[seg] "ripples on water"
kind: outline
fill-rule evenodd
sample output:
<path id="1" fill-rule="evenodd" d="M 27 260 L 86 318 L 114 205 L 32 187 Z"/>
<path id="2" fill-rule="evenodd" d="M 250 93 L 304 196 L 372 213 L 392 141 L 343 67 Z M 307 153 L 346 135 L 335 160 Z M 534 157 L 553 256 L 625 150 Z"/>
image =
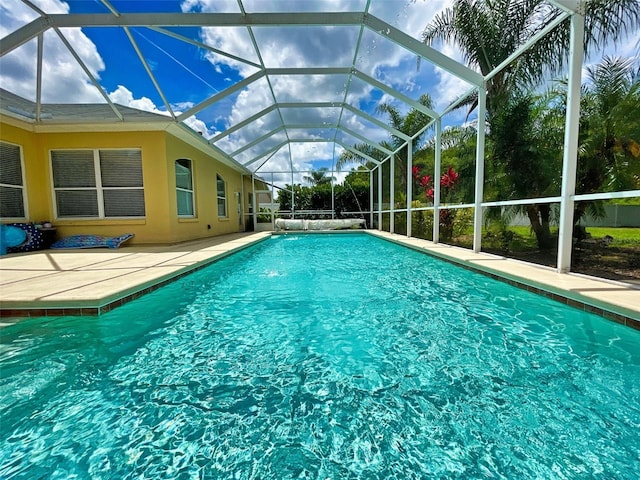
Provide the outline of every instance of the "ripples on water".
<path id="1" fill-rule="evenodd" d="M 368 236 L 354 235 L 285 236 L 271 239 L 98 318 L 42 318 L 26 320 L 1 330 L 0 437 L 0 478 L 192 479 L 221 478 L 256 479 L 315 478 L 319 479 L 518 478 L 636 478 L 640 477 L 640 333 L 625 327 Z"/>

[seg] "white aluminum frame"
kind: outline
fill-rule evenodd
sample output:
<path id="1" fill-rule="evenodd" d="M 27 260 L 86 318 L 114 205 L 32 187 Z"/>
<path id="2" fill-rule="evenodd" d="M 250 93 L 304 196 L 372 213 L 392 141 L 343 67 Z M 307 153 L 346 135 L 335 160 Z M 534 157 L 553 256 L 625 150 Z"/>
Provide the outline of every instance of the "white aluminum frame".
<path id="1" fill-rule="evenodd" d="M 53 30 L 120 120 L 124 117 L 61 30 L 71 27 L 116 27 L 124 31 L 168 112 L 175 123 L 186 129 L 183 122 L 211 105 L 244 89 L 253 83 L 265 79 L 269 88 L 273 104 L 207 140 L 200 139 L 222 157 L 224 163 L 237 166 L 240 171 L 250 174 L 254 185 L 255 176 L 276 153 L 288 145 L 292 183 L 294 173 L 291 144 L 299 142 L 326 142 L 334 144 L 334 167 L 336 145 L 373 164 L 370 174 L 371 223 L 373 221 L 373 172 L 378 169 L 378 227 L 382 228 L 382 213 L 391 213 L 390 230 L 395 231 L 394 212 L 407 212 L 407 235 L 411 236 L 411 210 L 433 210 L 437 219 L 441 208 L 474 208 L 474 232 L 473 251 L 481 251 L 482 208 L 533 203 L 560 203 L 560 226 L 557 271 L 568 272 L 570 267 L 574 202 L 583 200 L 640 197 L 640 191 L 575 195 L 577 148 L 584 17 L 583 0 L 547 0 L 563 12 L 488 74 L 484 76 L 414 38 L 369 12 L 370 0 L 361 12 L 302 12 L 246 13 L 242 0 L 238 0 L 239 13 L 121 13 L 107 0 L 100 1 L 111 13 L 99 14 L 47 14 L 30 2 L 24 2 L 38 13 L 39 17 L 5 36 L 0 43 L 0 57 L 33 39 L 37 39 L 37 67 L 35 123 L 46 123 L 41 113 L 44 31 Z M 542 37 L 567 19 L 571 21 L 569 80 L 562 174 L 561 196 L 554 197 L 483 202 L 486 82 L 534 45 Z M 178 115 L 174 113 L 161 87 L 137 45 L 129 29 L 138 26 L 144 26 L 179 41 L 185 42 L 256 68 L 256 72 Z M 356 65 L 365 29 L 392 42 L 469 84 L 470 88 L 458 101 L 439 112 L 425 107 L 415 100 L 359 70 Z M 351 66 L 346 67 L 306 68 L 266 68 L 253 29 L 265 26 L 356 26 L 359 30 Z M 354 78 L 431 117 L 436 133 L 433 207 L 412 209 L 412 143 L 420 133 L 410 137 L 346 102 Z M 478 94 L 478 120 L 474 203 L 466 205 L 441 205 L 440 197 L 442 118 L 473 92 Z M 343 75 L 347 78 L 345 91 L 341 102 L 296 102 L 278 103 L 271 79 L 279 75 Z M 345 110 L 404 141 L 400 148 L 407 148 L 407 209 L 396 209 L 394 203 L 394 153 L 369 138 L 349 128 L 343 120 Z M 215 48 L 167 29 L 176 26 L 219 27 L 246 27 L 258 59 L 257 63 Z M 222 151 L 216 144 L 241 128 L 250 125 L 271 112 L 278 113 L 280 125 L 230 153 Z M 283 118 L 283 109 L 330 107 L 340 109 L 336 124 L 312 123 L 303 125 L 289 124 Z M 386 158 L 382 162 L 337 139 L 340 131 L 378 150 Z M 391 161 L 390 210 L 382 210 L 382 163 Z M 283 132 L 285 140 L 262 150 L 259 154 L 242 163 L 234 158 L 253 147 L 257 148 L 274 136 Z M 295 129 L 321 129 L 333 132 L 325 138 L 299 138 L 294 135 Z M 439 242 L 438 221 L 434 221 L 433 242 Z M 258 213 L 254 205 L 254 223 Z"/>

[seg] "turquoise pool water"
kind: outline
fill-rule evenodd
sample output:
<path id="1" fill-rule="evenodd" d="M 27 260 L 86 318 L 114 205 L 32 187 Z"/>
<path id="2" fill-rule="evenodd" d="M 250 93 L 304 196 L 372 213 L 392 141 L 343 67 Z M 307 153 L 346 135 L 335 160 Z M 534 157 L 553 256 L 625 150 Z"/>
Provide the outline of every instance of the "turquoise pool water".
<path id="1" fill-rule="evenodd" d="M 289 235 L 272 238 L 98 318 L 41 318 L 25 320 L 0 330 L 0 479 L 423 479 L 525 479 L 634 479 L 640 477 L 640 332 L 636 331 L 366 235 Z"/>

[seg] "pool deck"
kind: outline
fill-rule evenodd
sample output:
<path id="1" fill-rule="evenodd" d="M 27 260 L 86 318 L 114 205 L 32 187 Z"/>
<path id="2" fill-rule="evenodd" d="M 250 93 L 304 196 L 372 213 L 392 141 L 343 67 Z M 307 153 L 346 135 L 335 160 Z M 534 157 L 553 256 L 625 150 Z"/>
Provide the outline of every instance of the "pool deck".
<path id="1" fill-rule="evenodd" d="M 31 316 L 96 315 L 106 312 L 193 271 L 250 245 L 269 238 L 270 232 L 229 234 L 228 235 L 170 245 L 144 246 L 125 246 L 118 249 L 64 250 L 49 250 L 0 256 L 0 314 L 7 323 L 16 318 Z M 599 314 L 617 322 L 640 329 L 640 289 L 636 286 L 574 274 L 559 274 L 553 269 L 451 246 L 368 229 L 367 233 L 438 257 L 582 309 Z"/>
<path id="2" fill-rule="evenodd" d="M 595 313 L 617 322 L 640 330 L 640 290 L 639 286 L 577 274 L 560 274 L 555 269 L 484 253 L 475 253 L 470 250 L 443 244 L 435 244 L 429 241 L 378 231 L 367 231 L 371 234 L 435 256 L 475 271 L 479 271 L 489 276 L 556 300 L 574 307 Z"/>
<path id="3" fill-rule="evenodd" d="M 232 234 L 169 245 L 158 245 L 124 246 L 117 249 L 91 249 L 47 250 L 34 252 L 9 254 L 0 258 L 0 317 L 12 317 L 76 315 L 95 315 L 106 312 L 195 270 L 246 247 L 271 237 L 269 232 Z"/>

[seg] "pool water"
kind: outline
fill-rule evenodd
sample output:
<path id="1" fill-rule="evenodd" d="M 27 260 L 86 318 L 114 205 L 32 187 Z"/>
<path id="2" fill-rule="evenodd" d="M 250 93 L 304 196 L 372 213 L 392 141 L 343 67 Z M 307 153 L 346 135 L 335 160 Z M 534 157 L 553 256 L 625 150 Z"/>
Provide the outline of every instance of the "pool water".
<path id="1" fill-rule="evenodd" d="M 640 332 L 367 235 L 280 235 L 247 249 L 102 316 L 28 319 L 0 330 L 0 479 L 367 479 L 478 478 L 631 479 L 640 477 Z"/>

